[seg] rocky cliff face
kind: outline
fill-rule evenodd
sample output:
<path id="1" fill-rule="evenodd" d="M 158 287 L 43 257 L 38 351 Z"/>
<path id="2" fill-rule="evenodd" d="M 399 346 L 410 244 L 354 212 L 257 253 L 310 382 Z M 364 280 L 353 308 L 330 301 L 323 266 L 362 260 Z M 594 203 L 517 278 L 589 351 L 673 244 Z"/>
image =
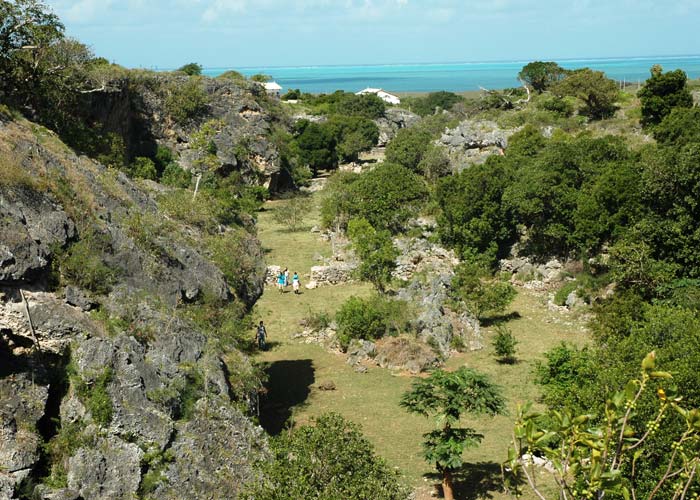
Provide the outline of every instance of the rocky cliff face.
<path id="1" fill-rule="evenodd" d="M 276 103 L 267 98 L 262 87 L 251 82 L 226 79 L 206 79 L 196 80 L 207 99 L 202 110 L 190 119 L 178 121 L 173 116 L 167 100 L 174 92 L 195 81 L 185 75 L 163 74 L 147 75 L 139 79 L 136 74 L 111 83 L 106 90 L 85 95 L 85 121 L 98 124 L 106 133 L 114 133 L 123 138 L 129 158 L 141 156 L 152 157 L 160 144 L 172 150 L 181 166 L 190 169 L 197 153 L 192 148 L 193 134 L 208 120 L 220 120 L 222 124 L 214 140 L 221 169 L 239 172 L 244 181 L 252 185 L 263 185 L 273 191 L 284 186 L 278 149 L 269 139 L 273 123 L 282 117 L 274 112 Z"/>
<path id="2" fill-rule="evenodd" d="M 0 383 L 0 498 L 87 499 L 158 498 L 235 498 L 244 483 L 253 476 L 252 462 L 266 454 L 265 439 L 246 414 L 256 382 L 248 357 L 229 346 L 225 352 L 215 329 L 197 321 L 193 312 L 214 302 L 217 311 L 245 309 L 262 291 L 265 269 L 259 244 L 252 234 L 242 239 L 247 257 L 253 260 L 235 286 L 198 243 L 204 237 L 198 229 L 163 215 L 148 188 L 71 151 L 47 130 L 24 121 L 0 117 Z"/>

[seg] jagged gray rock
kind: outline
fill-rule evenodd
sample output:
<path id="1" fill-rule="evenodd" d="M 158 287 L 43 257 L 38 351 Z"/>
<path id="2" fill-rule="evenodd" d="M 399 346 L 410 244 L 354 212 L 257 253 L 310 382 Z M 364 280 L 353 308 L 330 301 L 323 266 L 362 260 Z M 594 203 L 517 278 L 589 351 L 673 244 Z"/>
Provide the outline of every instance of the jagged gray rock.
<path id="1" fill-rule="evenodd" d="M 136 444 L 123 441 L 113 436 L 98 438 L 93 446 L 79 448 L 77 452 L 70 458 L 67 478 L 69 489 L 77 491 L 82 498 L 101 499 L 125 499 L 135 497 L 141 480 L 141 459 L 144 453 Z"/>
<path id="2" fill-rule="evenodd" d="M 455 170 L 459 172 L 473 163 L 483 163 L 491 154 L 502 154 L 508 143 L 508 138 L 518 130 L 514 129 L 502 130 L 495 122 L 484 121 L 465 120 L 455 128 L 446 130 L 436 143 L 448 149 Z"/>
<path id="3" fill-rule="evenodd" d="M 154 491 L 153 498 L 178 500 L 184 498 L 236 498 L 245 483 L 257 478 L 252 466 L 255 461 L 265 458 L 269 453 L 262 437 L 262 429 L 255 426 L 237 410 L 227 403 L 222 403 L 219 398 L 202 399 L 197 403 L 192 420 L 178 424 L 176 437 L 171 448 L 175 456 L 188 458 L 171 463 L 164 473 L 165 481 Z"/>
<path id="4" fill-rule="evenodd" d="M 71 238 L 75 237 L 75 226 L 61 207 L 46 195 L 24 186 L 0 186 L 0 282 L 17 282 L 34 280 L 47 270 L 52 245 L 62 246 Z"/>
<path id="5" fill-rule="evenodd" d="M 420 121 L 420 116 L 401 108 L 388 108 L 385 113 L 384 117 L 376 119 L 375 122 L 379 129 L 379 136 L 378 147 L 386 146 L 396 135 L 399 129 L 411 127 Z"/>
<path id="6" fill-rule="evenodd" d="M 12 498 L 16 487 L 28 476 L 39 457 L 40 438 L 36 432 L 36 424 L 44 414 L 45 407 L 48 394 L 48 386 L 34 382 L 29 373 L 24 373 L 0 379 L 0 498 Z"/>

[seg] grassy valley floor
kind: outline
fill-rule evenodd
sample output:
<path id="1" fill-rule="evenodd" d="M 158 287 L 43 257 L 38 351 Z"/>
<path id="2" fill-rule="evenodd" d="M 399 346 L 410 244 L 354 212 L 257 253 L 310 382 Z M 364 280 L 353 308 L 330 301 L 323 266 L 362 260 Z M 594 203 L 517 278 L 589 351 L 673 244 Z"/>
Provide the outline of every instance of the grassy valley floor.
<path id="1" fill-rule="evenodd" d="M 283 294 L 269 286 L 255 308 L 256 318 L 266 322 L 271 349 L 257 356 L 257 360 L 269 364 L 268 392 L 260 423 L 273 434 L 283 431 L 288 420 L 294 424 L 301 424 L 322 413 L 333 411 L 361 425 L 365 436 L 376 446 L 376 451 L 403 474 L 406 481 L 417 489 L 417 499 L 429 498 L 434 480 L 434 471 L 421 457 L 422 434 L 433 429 L 434 421 L 406 413 L 399 405 L 400 398 L 411 386 L 412 376 L 375 367 L 363 374 L 355 372 L 342 354 L 329 352 L 319 345 L 302 343 L 292 337 L 303 329 L 298 323 L 312 311 L 333 314 L 349 296 L 368 296 L 372 291 L 368 284 L 357 283 L 307 290 L 303 286 L 307 282 L 310 267 L 318 264 L 313 257 L 331 255 L 330 245 L 308 230 L 318 219 L 317 198 L 309 198 L 310 212 L 305 231 L 289 232 L 273 220 L 273 211 L 285 201 L 270 201 L 259 215 L 259 236 L 267 253 L 267 262 L 289 268 L 290 273 L 298 271 L 302 280 L 302 294 L 294 295 L 290 289 Z M 507 324 L 518 339 L 518 362 L 511 365 L 498 363 L 493 356 L 491 345 L 492 329 L 485 328 L 485 348 L 480 351 L 455 354 L 446 365 L 452 369 L 465 365 L 487 374 L 502 387 L 508 399 L 511 416 L 470 419 L 467 424 L 485 435 L 482 445 L 466 453 L 464 471 L 458 478 L 458 498 L 506 498 L 500 487 L 500 464 L 506 457 L 516 403 L 537 399 L 538 389 L 534 384 L 532 371 L 534 364 L 545 352 L 563 341 L 581 344 L 589 340 L 581 321 L 569 314 L 548 310 L 546 295 L 521 289 L 509 312 L 516 318 Z M 324 391 L 318 387 L 326 382 L 334 382 L 336 390 Z"/>

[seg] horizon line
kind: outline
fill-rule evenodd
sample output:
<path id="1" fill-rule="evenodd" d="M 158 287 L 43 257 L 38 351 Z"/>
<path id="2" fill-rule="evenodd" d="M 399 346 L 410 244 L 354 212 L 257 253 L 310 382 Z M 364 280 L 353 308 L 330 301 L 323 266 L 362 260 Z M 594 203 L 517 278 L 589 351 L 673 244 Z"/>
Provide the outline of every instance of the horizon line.
<path id="1" fill-rule="evenodd" d="M 280 69 L 303 69 L 357 67 L 388 67 L 411 66 L 469 65 L 488 64 L 519 64 L 545 60 L 564 63 L 570 62 L 637 60 L 651 59 L 655 58 L 668 60 L 690 58 L 700 58 L 700 54 L 667 54 L 661 55 L 621 56 L 595 57 L 553 58 L 518 59 L 512 60 L 486 60 L 468 61 L 420 62 L 353 64 L 346 63 L 340 64 L 283 65 L 264 66 L 202 66 L 203 71 L 235 69 L 243 70 Z M 159 71 L 174 71 L 178 68 L 150 66 Z M 141 65 L 141 69 L 149 69 Z"/>

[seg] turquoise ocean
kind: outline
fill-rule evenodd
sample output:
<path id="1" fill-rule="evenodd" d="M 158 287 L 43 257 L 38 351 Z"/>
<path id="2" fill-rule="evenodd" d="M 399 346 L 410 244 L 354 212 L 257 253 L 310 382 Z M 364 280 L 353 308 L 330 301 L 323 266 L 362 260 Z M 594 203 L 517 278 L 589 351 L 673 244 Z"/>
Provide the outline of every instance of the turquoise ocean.
<path id="1" fill-rule="evenodd" d="M 376 87 L 395 92 L 426 92 L 442 90 L 453 91 L 464 91 L 477 90 L 481 87 L 492 89 L 499 89 L 518 86 L 517 74 L 528 61 L 488 62 L 429 64 L 362 65 L 314 66 L 302 67 L 237 67 L 205 68 L 204 74 L 214 77 L 232 68 L 248 76 L 258 73 L 270 74 L 284 89 L 297 88 L 309 93 L 328 93 L 336 90 L 357 91 L 367 87 Z M 609 78 L 634 83 L 647 80 L 651 65 L 661 64 L 665 70 L 683 69 L 692 78 L 700 78 L 700 56 L 678 56 L 674 57 L 648 57 L 557 60 L 562 67 L 572 69 L 587 67 L 605 72 Z"/>

